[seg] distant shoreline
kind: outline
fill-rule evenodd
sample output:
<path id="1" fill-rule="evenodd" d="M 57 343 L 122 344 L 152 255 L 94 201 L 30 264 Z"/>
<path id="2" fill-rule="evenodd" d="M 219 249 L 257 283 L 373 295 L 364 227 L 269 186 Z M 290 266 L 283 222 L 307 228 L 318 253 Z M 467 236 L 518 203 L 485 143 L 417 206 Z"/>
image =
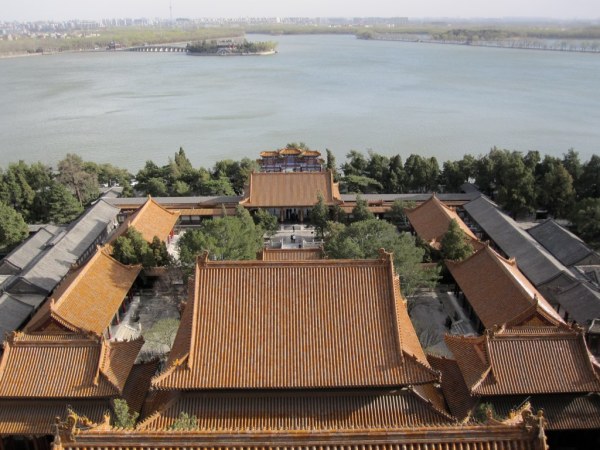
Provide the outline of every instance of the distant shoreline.
<path id="1" fill-rule="evenodd" d="M 438 45 L 458 45 L 476 47 L 495 48 L 525 50 L 548 51 L 558 52 L 577 53 L 583 53 L 600 54 L 600 40 L 598 47 L 589 49 L 583 48 L 563 48 L 556 46 L 542 46 L 542 42 L 528 43 L 521 43 L 518 41 L 481 41 L 477 42 L 462 40 L 453 41 L 449 40 L 422 39 L 399 36 L 372 35 L 368 37 L 357 35 L 357 39 L 365 40 L 406 42 L 407 43 L 440 44 Z"/>
<path id="2" fill-rule="evenodd" d="M 243 56 L 266 56 L 273 55 L 278 53 L 275 49 L 270 51 L 261 52 L 247 53 L 232 53 L 222 54 L 212 53 L 190 52 L 186 52 L 187 55 L 192 56 L 216 56 L 220 57 Z"/>

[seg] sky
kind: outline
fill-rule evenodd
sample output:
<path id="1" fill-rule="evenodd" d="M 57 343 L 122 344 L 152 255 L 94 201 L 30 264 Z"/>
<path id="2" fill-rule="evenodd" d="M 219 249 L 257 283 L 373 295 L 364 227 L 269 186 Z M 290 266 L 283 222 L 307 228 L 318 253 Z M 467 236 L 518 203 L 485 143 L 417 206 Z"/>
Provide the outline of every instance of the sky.
<path id="1" fill-rule="evenodd" d="M 171 3 L 173 17 L 197 18 L 202 17 L 391 17 L 419 18 L 423 17 L 484 18 L 529 17 L 559 19 L 600 19 L 600 0 L 392 0 L 189 0 L 0 0 L 0 21 L 66 20 L 71 19 L 134 18 L 169 18 Z"/>

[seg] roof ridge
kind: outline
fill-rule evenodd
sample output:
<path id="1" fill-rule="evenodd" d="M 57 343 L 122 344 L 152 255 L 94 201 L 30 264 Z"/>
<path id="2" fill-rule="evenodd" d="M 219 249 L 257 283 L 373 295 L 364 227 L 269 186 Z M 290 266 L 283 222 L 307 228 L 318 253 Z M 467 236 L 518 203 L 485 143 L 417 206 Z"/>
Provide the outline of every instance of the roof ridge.
<path id="1" fill-rule="evenodd" d="M 396 339 L 398 346 L 398 352 L 401 362 L 404 363 L 404 355 L 402 337 L 400 327 L 399 314 L 398 310 L 399 306 L 398 302 L 402 302 L 401 295 L 397 290 L 395 284 L 395 278 L 396 276 L 393 263 L 393 253 L 386 252 L 382 247 L 379 251 L 379 258 L 386 262 L 388 274 L 387 278 L 388 284 L 388 288 L 390 291 L 393 303 L 392 307 L 394 311 L 393 317 L 395 328 Z M 399 277 L 398 282 L 399 284 Z"/>
<path id="2" fill-rule="evenodd" d="M 331 266 L 376 267 L 386 263 L 380 258 L 372 258 L 368 259 L 327 259 L 305 260 L 261 260 L 257 259 L 253 260 L 206 260 L 205 268 L 221 268 L 236 267 L 240 268 L 256 266 L 261 267 L 282 267 L 303 265 L 304 266 L 313 266 L 317 267 L 324 266 L 330 267 Z"/>

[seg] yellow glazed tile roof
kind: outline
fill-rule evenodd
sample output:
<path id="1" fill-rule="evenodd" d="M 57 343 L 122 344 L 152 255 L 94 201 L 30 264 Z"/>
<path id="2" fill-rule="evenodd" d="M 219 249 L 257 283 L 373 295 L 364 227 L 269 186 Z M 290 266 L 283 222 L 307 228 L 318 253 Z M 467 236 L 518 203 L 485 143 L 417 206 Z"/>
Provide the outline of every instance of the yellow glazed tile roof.
<path id="1" fill-rule="evenodd" d="M 99 248 L 88 262 L 66 278 L 52 296 L 35 315 L 25 329 L 29 331 L 41 331 L 53 320 L 71 331 L 88 331 L 100 336 L 108 326 L 141 270 L 141 265 L 131 266 L 123 265 L 108 254 L 108 250 Z"/>
<path id="2" fill-rule="evenodd" d="M 154 387 L 162 389 L 214 389 L 233 388 L 262 389 L 388 386 L 416 385 L 436 381 L 437 375 L 429 367 L 410 321 L 394 275 L 391 255 L 385 254 L 378 260 L 257 261 L 217 262 L 199 261 L 196 270 L 193 300 L 187 305 L 166 371 L 153 380 Z"/>
<path id="3" fill-rule="evenodd" d="M 339 191 L 338 184 L 333 182 L 333 175 L 329 172 L 297 172 L 295 173 L 252 173 L 250 177 L 248 193 L 240 203 L 244 206 L 265 208 L 270 207 L 276 208 L 283 207 L 313 207 L 317 202 L 319 192 L 323 196 L 325 204 L 330 205 L 342 203 Z"/>

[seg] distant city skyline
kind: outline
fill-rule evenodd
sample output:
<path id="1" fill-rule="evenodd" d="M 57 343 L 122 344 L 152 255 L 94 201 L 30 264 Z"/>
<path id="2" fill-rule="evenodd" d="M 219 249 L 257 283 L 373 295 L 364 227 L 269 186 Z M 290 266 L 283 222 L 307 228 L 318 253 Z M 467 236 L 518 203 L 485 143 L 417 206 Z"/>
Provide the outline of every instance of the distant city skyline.
<path id="1" fill-rule="evenodd" d="M 600 19 L 600 2 L 595 0 L 502 0 L 458 0 L 454 2 L 443 0 L 409 0 L 401 2 L 396 0 L 372 0 L 368 2 L 352 0 L 256 0 L 252 1 L 232 0 L 223 0 L 217 3 L 196 0 L 4 0 L 0 13 L 0 21 L 70 20 L 77 19 L 99 20 L 105 18 L 162 18 L 177 17 L 193 18 L 208 17 L 232 18 L 243 17 L 348 17 L 471 18 L 541 18 L 570 20 L 575 19 Z"/>

